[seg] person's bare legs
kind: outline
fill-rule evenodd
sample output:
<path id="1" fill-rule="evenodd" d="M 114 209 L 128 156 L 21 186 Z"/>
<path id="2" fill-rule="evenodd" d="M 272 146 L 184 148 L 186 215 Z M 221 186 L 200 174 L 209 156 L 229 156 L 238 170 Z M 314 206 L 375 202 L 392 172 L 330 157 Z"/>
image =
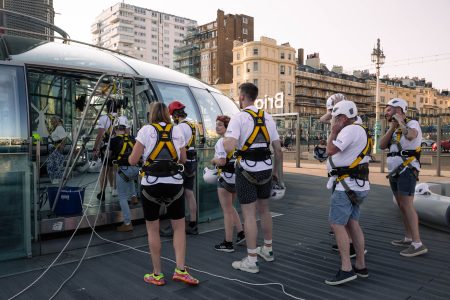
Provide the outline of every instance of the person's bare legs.
<path id="1" fill-rule="evenodd" d="M 339 251 L 341 258 L 341 270 L 346 271 L 351 271 L 352 267 L 350 259 L 350 254 L 349 237 L 345 227 L 347 227 L 344 225 L 334 224 L 330 224 L 335 234 L 336 241 Z"/>
<path id="2" fill-rule="evenodd" d="M 197 218 L 197 205 L 195 197 L 193 190 L 187 189 L 185 187 L 184 193 L 185 197 L 189 212 L 189 221 L 192 222 L 196 222 Z"/>
<path id="3" fill-rule="evenodd" d="M 233 242 L 233 227 L 236 223 L 236 216 L 237 214 L 238 223 L 240 226 L 240 230 L 238 227 L 238 231 L 242 230 L 242 225 L 240 222 L 239 216 L 233 205 L 233 194 L 229 192 L 223 188 L 218 188 L 218 193 L 219 199 L 223 212 L 224 217 L 225 237 L 225 241 L 229 242 Z"/>
<path id="4" fill-rule="evenodd" d="M 176 263 L 177 268 L 184 271 L 185 265 L 186 242 L 185 223 L 185 218 L 181 219 L 175 220 L 171 220 L 171 224 L 173 229 L 173 246 L 175 251 Z M 158 233 L 159 235 L 159 230 Z"/>
<path id="5" fill-rule="evenodd" d="M 353 241 L 353 245 L 355 249 L 356 255 L 355 267 L 358 269 L 363 269 L 366 267 L 365 264 L 365 257 L 364 253 L 365 249 L 365 240 L 363 232 L 359 224 L 359 221 L 352 219 L 350 219 L 346 227 L 348 230 Z"/>
<path id="6" fill-rule="evenodd" d="M 411 237 L 413 242 L 417 243 L 421 242 L 419 231 L 418 218 L 416 211 L 413 204 L 414 196 L 402 196 L 398 195 L 397 202 L 404 220 L 406 235 L 406 237 Z M 409 235 L 408 233 L 409 230 Z"/>
<path id="7" fill-rule="evenodd" d="M 257 207 L 260 215 L 261 221 L 261 227 L 263 232 L 264 240 L 272 240 L 272 235 L 273 225 L 272 218 L 269 207 L 269 200 L 267 199 L 259 199 L 257 202 Z M 266 247 L 270 247 L 273 245 L 271 244 L 265 244 Z"/>
<path id="8" fill-rule="evenodd" d="M 256 202 L 248 204 L 241 204 L 241 208 L 244 219 L 244 230 L 245 232 L 247 249 L 256 249 L 257 244 L 256 242 L 258 230 L 257 231 L 256 214 Z M 248 253 L 249 256 L 257 257 L 257 253 Z"/>
<path id="9" fill-rule="evenodd" d="M 412 239 L 412 232 L 407 220 L 402 210 L 402 208 L 399 202 L 399 197 L 400 197 L 397 192 L 396 194 L 395 192 L 394 196 L 401 213 L 401 216 L 402 220 L 405 230 L 405 237 L 408 238 Z"/>
<path id="10" fill-rule="evenodd" d="M 162 273 L 161 272 L 161 244 L 159 232 L 159 220 L 154 220 L 156 221 L 146 221 L 146 226 L 147 230 L 149 247 L 150 251 L 153 268 L 153 273 L 158 274 Z"/>

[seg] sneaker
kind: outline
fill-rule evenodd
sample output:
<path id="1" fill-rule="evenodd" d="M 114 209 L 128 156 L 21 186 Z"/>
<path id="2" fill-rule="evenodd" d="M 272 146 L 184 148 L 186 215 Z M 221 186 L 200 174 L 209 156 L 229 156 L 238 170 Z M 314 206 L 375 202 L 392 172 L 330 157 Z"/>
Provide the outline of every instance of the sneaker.
<path id="1" fill-rule="evenodd" d="M 233 252 L 235 251 L 232 242 L 228 242 L 224 240 L 223 242 L 219 244 L 214 246 L 215 250 L 219 251 L 228 252 L 228 253 Z"/>
<path id="2" fill-rule="evenodd" d="M 255 263 L 250 262 L 247 256 L 246 257 L 239 261 L 235 261 L 232 263 L 232 267 L 235 269 L 251 273 L 259 273 L 259 267 L 257 262 Z"/>
<path id="3" fill-rule="evenodd" d="M 367 268 L 359 269 L 358 269 L 354 266 L 353 265 L 353 270 L 355 274 L 359 277 L 365 278 L 369 277 L 369 273 Z"/>
<path id="4" fill-rule="evenodd" d="M 139 198 L 138 200 L 137 196 L 133 195 L 131 198 L 131 203 L 132 205 L 136 205 L 139 204 Z"/>
<path id="5" fill-rule="evenodd" d="M 133 231 L 133 227 L 131 223 L 129 224 L 127 224 L 123 223 L 123 224 L 117 227 L 116 230 L 116 231 L 121 232 L 126 232 Z"/>
<path id="6" fill-rule="evenodd" d="M 356 256 L 356 252 L 352 243 L 350 245 L 350 258 L 355 258 Z M 337 245 L 336 244 L 332 246 L 332 250 L 336 251 L 338 252 L 339 250 Z M 364 251 L 364 255 L 365 254 L 368 252 L 366 248 Z"/>
<path id="7" fill-rule="evenodd" d="M 118 195 L 117 189 L 113 189 L 111 193 L 113 197 L 119 196 Z"/>
<path id="8" fill-rule="evenodd" d="M 410 246 L 412 241 L 405 241 L 405 239 L 401 239 L 399 240 L 395 240 L 391 241 L 391 244 L 395 246 L 405 247 L 409 247 Z"/>
<path id="9" fill-rule="evenodd" d="M 357 276 L 353 270 L 347 272 L 340 269 L 339 270 L 335 276 L 336 277 L 330 278 L 332 279 L 325 280 L 325 283 L 333 286 L 338 285 L 357 279 Z"/>
<path id="10" fill-rule="evenodd" d="M 144 281 L 148 283 L 155 284 L 153 285 L 161 286 L 166 284 L 163 273 L 158 274 L 160 275 L 156 275 L 153 273 L 151 274 L 145 274 L 144 277 Z"/>
<path id="11" fill-rule="evenodd" d="M 174 281 L 183 282 L 189 285 L 197 285 L 199 284 L 199 280 L 195 278 L 188 273 L 186 269 L 184 271 L 180 270 L 177 268 L 176 267 L 172 278 Z"/>
<path id="12" fill-rule="evenodd" d="M 428 249 L 423 245 L 416 249 L 413 245 L 410 245 L 408 248 L 400 252 L 400 255 L 407 257 L 412 257 L 424 254 L 428 252 Z"/>
<path id="13" fill-rule="evenodd" d="M 240 231 L 237 235 L 237 236 L 235 244 L 237 245 L 242 244 L 245 240 L 245 235 L 244 231 Z"/>
<path id="14" fill-rule="evenodd" d="M 97 194 L 97 199 L 101 201 L 102 202 L 106 201 L 105 200 L 105 193 L 106 192 L 102 191 L 101 192 Z"/>
<path id="15" fill-rule="evenodd" d="M 194 235 L 198 235 L 199 234 L 198 229 L 198 228 L 197 224 L 193 226 L 187 225 L 186 228 L 186 234 Z"/>
<path id="16" fill-rule="evenodd" d="M 334 235 L 334 231 L 330 230 L 329 232 L 329 236 L 333 237 Z"/>
<path id="17" fill-rule="evenodd" d="M 268 251 L 266 247 L 262 246 L 264 247 L 257 247 L 257 254 L 265 260 L 269 262 L 275 261 L 274 260 L 274 256 L 273 251 Z"/>

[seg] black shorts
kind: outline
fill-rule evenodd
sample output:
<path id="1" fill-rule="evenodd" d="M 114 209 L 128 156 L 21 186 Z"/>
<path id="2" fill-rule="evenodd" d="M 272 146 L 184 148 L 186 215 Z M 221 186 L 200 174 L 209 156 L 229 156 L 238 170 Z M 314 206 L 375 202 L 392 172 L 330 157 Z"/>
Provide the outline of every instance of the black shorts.
<path id="1" fill-rule="evenodd" d="M 235 184 L 231 184 L 226 182 L 222 177 L 219 177 L 218 181 L 217 182 L 217 186 L 218 188 L 222 188 L 226 190 L 231 193 L 236 193 L 236 189 Z"/>
<path id="2" fill-rule="evenodd" d="M 413 170 L 407 167 L 405 171 L 401 173 L 398 177 L 394 178 L 389 178 L 390 187 L 394 194 L 397 194 L 401 196 L 410 196 L 414 195 L 415 191 L 415 188 L 417 180 L 416 175 L 415 175 Z"/>
<path id="3" fill-rule="evenodd" d="M 270 180 L 266 183 L 262 185 L 257 185 L 250 182 L 242 175 L 242 167 L 238 167 L 236 170 L 236 190 L 238 199 L 240 204 L 249 204 L 254 202 L 258 199 L 266 199 L 270 198 L 271 194 L 272 185 L 272 181 Z M 261 181 L 270 178 L 272 174 L 272 169 L 262 171 L 254 172 L 249 172 L 250 175 L 254 177 L 257 181 Z"/>
<path id="4" fill-rule="evenodd" d="M 160 219 L 169 219 L 176 220 L 181 219 L 185 217 L 185 203 L 184 192 L 178 199 L 173 202 L 167 207 L 167 211 L 166 215 L 162 216 L 159 215 L 160 205 L 157 204 L 147 199 L 142 194 L 141 200 L 145 219 L 148 221 L 154 221 Z M 141 187 L 150 195 L 154 197 L 170 197 L 174 196 L 179 193 L 182 188 L 182 184 L 172 184 L 161 183 L 153 185 L 148 186 L 142 185 Z"/>
<path id="5" fill-rule="evenodd" d="M 197 168 L 197 161 L 188 161 L 184 164 L 183 181 L 183 186 L 185 189 L 194 190 L 195 179 Z"/>

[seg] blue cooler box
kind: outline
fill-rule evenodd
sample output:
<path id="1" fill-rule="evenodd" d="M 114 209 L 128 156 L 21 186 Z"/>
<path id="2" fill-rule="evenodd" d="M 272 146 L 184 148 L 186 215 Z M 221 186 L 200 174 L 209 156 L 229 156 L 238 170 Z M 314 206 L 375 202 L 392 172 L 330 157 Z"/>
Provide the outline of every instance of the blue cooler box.
<path id="1" fill-rule="evenodd" d="M 54 213 L 57 215 L 67 215 L 80 214 L 82 211 L 82 205 L 84 197 L 85 188 L 64 186 L 66 187 L 62 187 L 58 202 L 55 208 Z M 53 207 L 54 201 L 56 197 L 58 191 L 58 187 L 48 187 L 47 190 L 50 207 Z"/>

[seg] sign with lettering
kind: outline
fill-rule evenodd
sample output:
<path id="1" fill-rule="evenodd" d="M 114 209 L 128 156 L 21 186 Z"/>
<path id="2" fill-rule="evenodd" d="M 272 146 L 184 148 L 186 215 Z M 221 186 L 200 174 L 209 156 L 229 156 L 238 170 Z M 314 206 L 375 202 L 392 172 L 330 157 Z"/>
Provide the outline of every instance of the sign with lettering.
<path id="1" fill-rule="evenodd" d="M 277 92 L 274 97 L 269 97 L 266 95 L 263 99 L 259 99 L 255 100 L 255 106 L 259 109 L 266 109 L 283 108 L 284 104 L 284 93 L 282 92 Z"/>

